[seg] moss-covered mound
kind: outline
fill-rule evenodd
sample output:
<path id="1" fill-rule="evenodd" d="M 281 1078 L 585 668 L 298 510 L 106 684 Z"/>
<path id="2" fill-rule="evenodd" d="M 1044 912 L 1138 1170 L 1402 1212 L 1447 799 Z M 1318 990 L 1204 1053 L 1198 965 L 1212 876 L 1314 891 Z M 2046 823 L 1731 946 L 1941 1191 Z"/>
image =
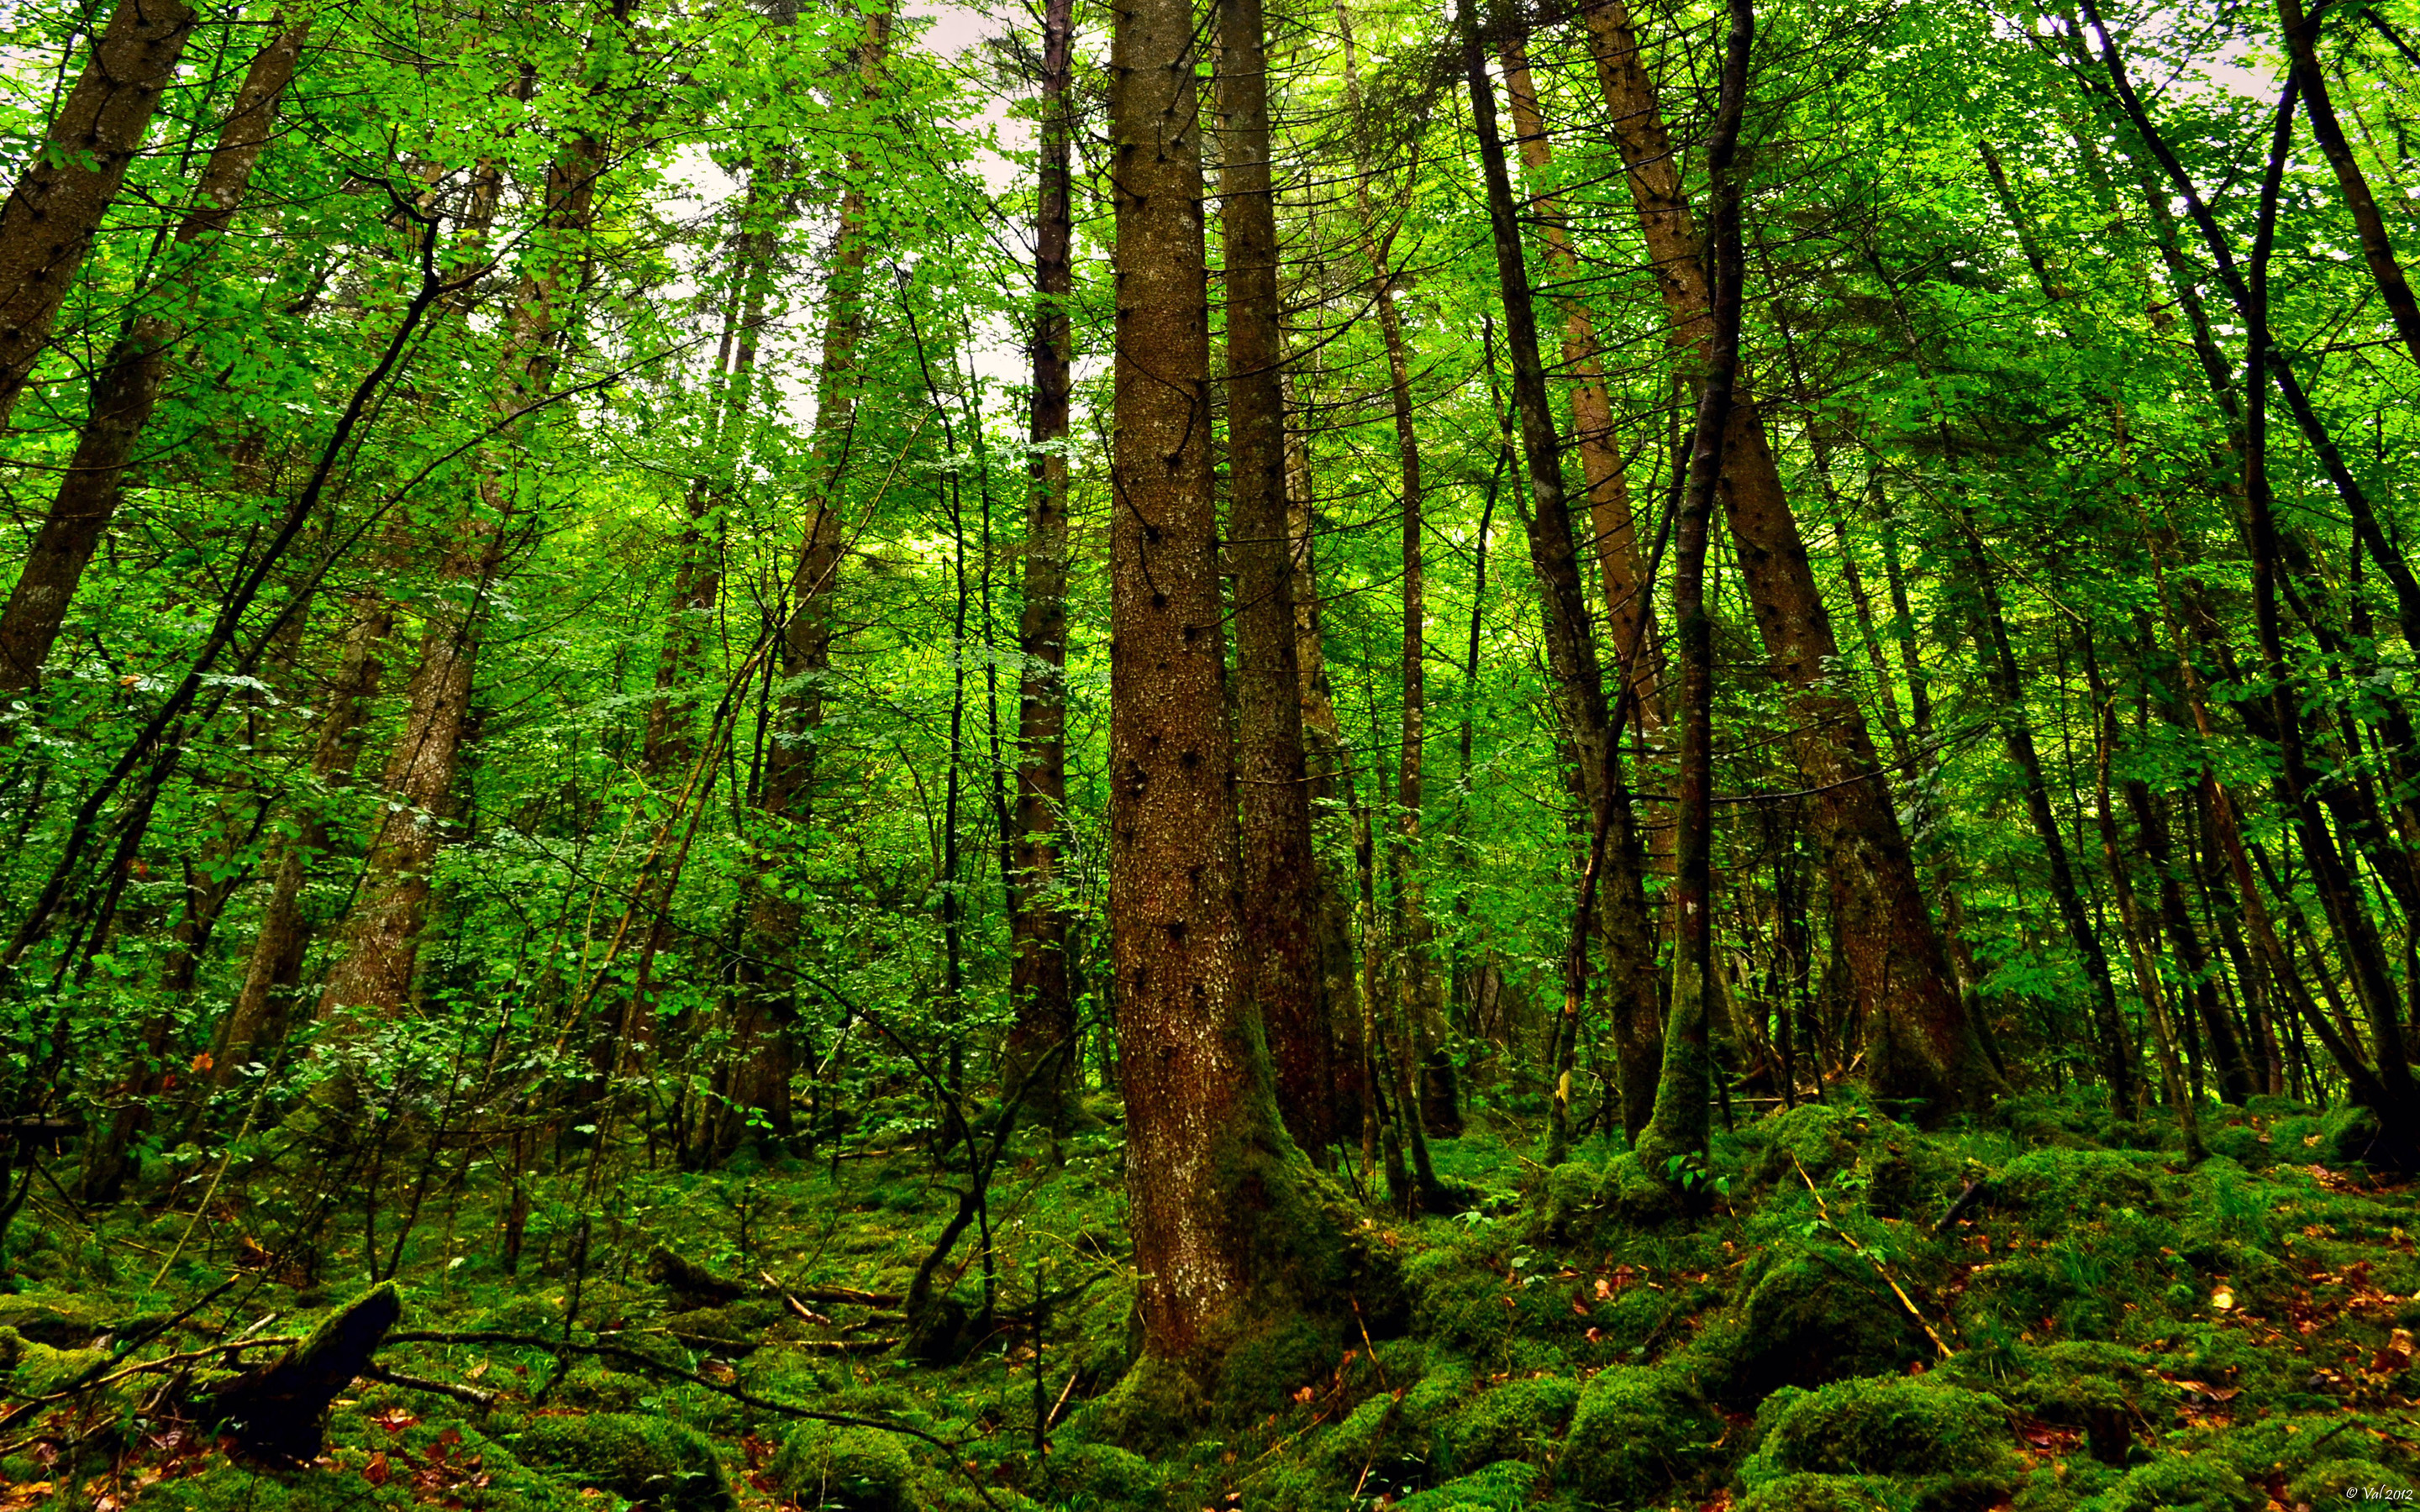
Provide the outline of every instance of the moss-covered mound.
<path id="1" fill-rule="evenodd" d="M 537 1417 L 509 1441 L 515 1455 L 530 1463 L 562 1473 L 578 1484 L 677 1512 L 717 1512 L 733 1504 L 732 1494 L 711 1443 L 692 1428 L 662 1419 L 622 1412 L 580 1414 Z"/>

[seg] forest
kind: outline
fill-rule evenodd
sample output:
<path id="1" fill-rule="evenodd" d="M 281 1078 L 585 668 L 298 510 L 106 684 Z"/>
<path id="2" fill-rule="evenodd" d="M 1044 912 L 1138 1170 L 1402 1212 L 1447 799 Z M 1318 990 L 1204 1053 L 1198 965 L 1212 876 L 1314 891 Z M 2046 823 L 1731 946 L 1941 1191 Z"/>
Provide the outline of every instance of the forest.
<path id="1" fill-rule="evenodd" d="M 2420 1495 L 2420 7 L 2412 0 L 9 0 L 0 29 L 0 1512 L 2299 1512 Z"/>

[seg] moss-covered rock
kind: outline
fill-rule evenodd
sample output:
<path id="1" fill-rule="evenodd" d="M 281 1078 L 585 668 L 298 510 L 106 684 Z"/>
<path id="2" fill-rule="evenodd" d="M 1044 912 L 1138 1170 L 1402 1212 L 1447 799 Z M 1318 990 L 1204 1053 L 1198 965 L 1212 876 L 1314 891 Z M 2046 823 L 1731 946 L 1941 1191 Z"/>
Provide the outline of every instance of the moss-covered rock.
<path id="1" fill-rule="evenodd" d="M 2005 1404 L 1993 1396 L 1921 1377 L 1893 1376 L 1837 1382 L 1813 1391 L 1786 1390 L 1776 1395 L 1760 1413 L 1756 1431 L 1759 1447 L 1741 1469 L 1742 1481 L 1754 1488 L 1798 1472 L 1838 1475 L 1896 1475 L 2014 1473 L 2016 1461 Z"/>
<path id="2" fill-rule="evenodd" d="M 96 1349 L 57 1349 L 38 1343 L 23 1343 L 10 1381 L 15 1391 L 25 1396 L 44 1396 L 62 1391 L 106 1373 L 112 1358 L 108 1350 Z"/>
<path id="3" fill-rule="evenodd" d="M 2078 1512 L 2251 1512 L 2265 1505 L 2270 1498 L 2219 1454 L 2164 1457 L 2126 1473 L 2113 1488 L 2077 1503 Z"/>
<path id="4" fill-rule="evenodd" d="M 607 1368 L 593 1360 L 584 1361 L 565 1375 L 557 1386 L 552 1399 L 566 1407 L 603 1412 L 626 1412 L 636 1408 L 654 1387 L 646 1378 Z"/>
<path id="5" fill-rule="evenodd" d="M 1795 1473 L 1760 1485 L 1736 1504 L 1737 1512 L 1916 1512 L 1917 1499 L 1914 1489 L 1905 1483 L 1875 1477 Z"/>
<path id="6" fill-rule="evenodd" d="M 1141 1507 L 1155 1502 L 1164 1485 L 1159 1469 L 1142 1456 L 1113 1444 L 1078 1443 L 1050 1458 L 1050 1475 L 1056 1484 L 1069 1492 L 1092 1498 L 1095 1504 L 1106 1507 Z"/>
<path id="7" fill-rule="evenodd" d="M 1559 1478 L 1589 1501 L 1631 1505 L 1654 1500 L 1699 1463 L 1703 1448 L 1722 1436 L 1722 1428 L 1683 1369 L 1669 1363 L 1648 1366 L 1618 1366 L 1598 1373 L 1581 1391 L 1559 1468 Z"/>
<path id="8" fill-rule="evenodd" d="M 1475 1473 L 1420 1491 L 1395 1504 L 1398 1512 L 1525 1512 L 1533 1505 L 1533 1492 L 1542 1476 L 1535 1466 L 1520 1460 L 1507 1460 L 1488 1465 Z"/>
<path id="9" fill-rule="evenodd" d="M 660 1507 L 710 1512 L 732 1505 L 731 1492 L 710 1442 L 683 1425 L 625 1412 L 600 1412 L 579 1416 L 560 1415 L 536 1418 L 510 1442 L 513 1452 L 527 1462 L 557 1471 L 583 1485 Z"/>
<path id="10" fill-rule="evenodd" d="M 1994 1196 L 2002 1204 L 2020 1207 L 2038 1217 L 2088 1217 L 2113 1209 L 2149 1205 L 2154 1196 L 2151 1157 L 2111 1150 L 2050 1149 L 2028 1151 L 2005 1166 L 1991 1184 Z"/>
<path id="11" fill-rule="evenodd" d="M 1456 1473 L 1497 1460 L 1543 1461 L 1564 1434 L 1581 1394 L 1577 1383 L 1559 1377 L 1543 1376 L 1511 1381 L 1484 1393 L 1460 1411 L 1439 1422 L 1432 1433 L 1432 1458 L 1440 1473 Z"/>
<path id="12" fill-rule="evenodd" d="M 807 1423 L 787 1436 L 772 1465 L 772 1478 L 784 1500 L 805 1506 L 845 1512 L 906 1512 L 915 1471 L 914 1461 L 899 1436 L 870 1428 Z"/>
<path id="13" fill-rule="evenodd" d="M 0 1296 L 0 1328 L 11 1329 L 27 1340 L 63 1350 L 84 1349 L 109 1335 L 116 1324 L 106 1313 L 88 1299 L 31 1290 L 16 1296 Z"/>
<path id="14" fill-rule="evenodd" d="M 1754 1260 L 1745 1275 L 1746 1295 L 1737 1311 L 1737 1331 L 1728 1347 L 1721 1388 L 1726 1400 L 1749 1406 L 1784 1385 L 1813 1386 L 1850 1377 L 1890 1373 L 1932 1352 L 1929 1339 L 1867 1262 L 1844 1247 L 1827 1242 L 1793 1240 L 1766 1250 Z"/>
<path id="15" fill-rule="evenodd" d="M 2289 1483 L 2287 1499 L 2288 1504 L 2301 1504 L 2316 1508 L 2381 1498 L 2381 1493 L 2395 1493 L 2407 1502 L 2420 1489 L 2410 1475 L 2366 1458 L 2348 1458 L 2326 1460 L 2304 1472 Z"/>

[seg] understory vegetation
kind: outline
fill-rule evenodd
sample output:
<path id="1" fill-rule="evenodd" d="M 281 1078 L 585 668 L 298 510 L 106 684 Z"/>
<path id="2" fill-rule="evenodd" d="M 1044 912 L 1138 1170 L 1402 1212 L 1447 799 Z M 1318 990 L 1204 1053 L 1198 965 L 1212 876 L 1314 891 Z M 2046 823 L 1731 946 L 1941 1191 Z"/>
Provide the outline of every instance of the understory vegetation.
<path id="1" fill-rule="evenodd" d="M 2172 1126 L 2116 1125 L 2083 1099 L 2012 1099 L 2000 1127 L 1927 1134 L 1845 1093 L 1745 1122 L 1713 1141 L 1710 1206 L 1687 1219 L 1600 1138 L 1547 1171 L 1514 1127 L 1484 1108 L 1435 1159 L 1467 1204 L 1454 1216 L 1365 1219 L 1387 1271 L 1358 1300 L 1363 1335 L 1339 1352 L 1275 1352 L 1236 1372 L 1205 1428 L 1139 1443 L 1113 1405 L 1133 1353 L 1134 1270 L 1122 1229 L 1116 1107 L 1091 1132 L 1015 1140 L 992 1180 L 988 1249 L 960 1255 L 938 1282 L 973 1328 L 908 1349 L 899 1306 L 957 1198 L 923 1149 L 852 1145 L 815 1158 L 742 1159 L 712 1177 L 648 1170 L 638 1149 L 613 1153 L 615 1196 L 585 1225 L 536 1226 L 517 1275 L 491 1242 L 504 1193 L 489 1179 L 440 1189 L 444 1215 L 333 1221 L 312 1273 L 241 1267 L 320 1196 L 271 1170 L 229 1173 L 211 1195 L 79 1219 L 54 1198 L 31 1202 L 6 1252 L 22 1289 L 0 1300 L 12 1399 L 0 1504 L 276 1512 L 369 1507 L 731 1509 L 1145 1508 L 1751 1508 L 1776 1512 L 2322 1508 L 2420 1487 L 2413 1346 L 2420 1297 L 2410 1195 L 2358 1165 L 2366 1117 L 2262 1097 L 2205 1128 L 2211 1158 L 2188 1165 Z M 403 1302 L 396 1332 L 333 1405 L 324 1448 L 300 1464 L 265 1461 L 193 1409 L 238 1361 L 228 1342 L 299 1335 L 354 1304 L 375 1272 Z M 586 1154 L 566 1149 L 540 1180 L 542 1213 L 589 1179 Z"/>

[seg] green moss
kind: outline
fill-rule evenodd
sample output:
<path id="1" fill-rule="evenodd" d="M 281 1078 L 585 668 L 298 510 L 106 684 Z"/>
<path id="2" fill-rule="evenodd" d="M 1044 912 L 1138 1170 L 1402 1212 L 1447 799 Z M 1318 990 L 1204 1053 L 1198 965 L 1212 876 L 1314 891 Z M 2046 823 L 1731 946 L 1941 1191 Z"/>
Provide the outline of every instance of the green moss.
<path id="1" fill-rule="evenodd" d="M 1542 1476 L 1535 1467 L 1520 1460 L 1507 1460 L 1488 1465 L 1478 1472 L 1417 1493 L 1395 1504 L 1398 1512 L 1524 1512 L 1532 1505 L 1532 1492 Z"/>
<path id="2" fill-rule="evenodd" d="M 710 1443 L 694 1430 L 678 1424 L 628 1413 L 602 1412 L 581 1416 L 549 1416 L 536 1419 L 512 1440 L 512 1450 L 525 1461 L 560 1471 L 582 1484 L 637 1501 L 672 1508 L 714 1509 L 731 1505 L 731 1493 Z"/>
<path id="3" fill-rule="evenodd" d="M 1079 1443 L 1051 1458 L 1049 1463 L 1052 1479 L 1067 1491 L 1091 1498 L 1099 1506 L 1136 1507 L 1151 1504 L 1159 1495 L 1163 1483 L 1160 1472 L 1144 1457 L 1111 1444 Z"/>
<path id="4" fill-rule="evenodd" d="M 595 1411 L 626 1412 L 634 1408 L 654 1389 L 652 1382 L 641 1376 L 613 1371 L 592 1360 L 584 1361 L 566 1374 L 557 1387 L 553 1398 L 564 1406 Z"/>
<path id="5" fill-rule="evenodd" d="M 2315 1508 L 2363 1500 L 2379 1492 L 2392 1491 L 2409 1494 L 2420 1489 L 2412 1477 L 2369 1459 L 2347 1458 L 2324 1461 L 2292 1479 L 2286 1499 L 2289 1504 L 2301 1503 Z"/>
<path id="6" fill-rule="evenodd" d="M 915 1470 L 914 1461 L 899 1436 L 871 1428 L 806 1423 L 787 1436 L 771 1467 L 771 1475 L 783 1499 L 804 1507 L 842 1512 L 905 1512 Z"/>
<path id="7" fill-rule="evenodd" d="M 1920 1377 L 1894 1376 L 1838 1382 L 1813 1391 L 1779 1393 L 1759 1415 L 1757 1451 L 1741 1469 L 1743 1482 L 1755 1487 L 1794 1473 L 1892 1475 L 2014 1472 L 2016 1462 L 2005 1406 L 1996 1397 Z"/>
<path id="8" fill-rule="evenodd" d="M 105 1312 L 92 1299 L 30 1291 L 19 1295 L 0 1297 L 0 1328 L 11 1329 L 27 1340 L 59 1349 L 82 1349 L 110 1333 L 115 1325 Z"/>
<path id="9" fill-rule="evenodd" d="M 2078 1512 L 2253 1512 L 2270 1500 L 2220 1455 L 2206 1453 L 2195 1456 L 2167 1456 L 2125 1474 L 2113 1488 L 2077 1503 Z"/>
<path id="10" fill-rule="evenodd" d="M 1729 1350 L 1722 1388 L 1726 1400 L 1752 1404 L 1782 1385 L 1811 1386 L 1844 1378 L 1894 1372 L 1906 1362 L 1931 1354 L 1931 1344 L 1867 1261 L 1838 1244 L 1796 1240 L 1763 1250 L 1749 1268 L 1745 1299 L 1738 1310 L 1738 1335 Z"/>
<path id="11" fill-rule="evenodd" d="M 1545 1375 L 1509 1382 L 1487 1392 L 1460 1411 L 1440 1421 L 1432 1432 L 1433 1458 L 1438 1470 L 1449 1473 L 1497 1460 L 1544 1461 L 1569 1424 L 1581 1394 L 1578 1384 L 1566 1379 Z"/>
<path id="12" fill-rule="evenodd" d="M 2150 1203 L 2153 1194 L 2150 1157 L 2108 1150 L 2051 1149 L 2033 1150 L 2009 1163 L 1992 1182 L 1996 1198 L 2043 1217 L 2092 1217 L 2110 1210 Z"/>
<path id="13" fill-rule="evenodd" d="M 1648 1366 L 1617 1366 L 1595 1375 L 1581 1391 L 1559 1469 L 1559 1477 L 1586 1500 L 1630 1504 L 1656 1499 L 1698 1464 L 1705 1447 L 1722 1436 L 1722 1426 L 1705 1407 L 1682 1369 L 1669 1364 Z"/>
<path id="14" fill-rule="evenodd" d="M 56 1349 L 38 1343 L 24 1343 L 10 1379 L 14 1390 L 26 1396 L 44 1396 L 74 1386 L 93 1376 L 106 1374 L 112 1356 L 108 1350 L 94 1349 Z"/>
<path id="15" fill-rule="evenodd" d="M 1908 1487 L 1880 1478 L 1813 1473 L 1794 1473 L 1760 1485 L 1736 1504 L 1737 1512 L 1915 1512 L 1916 1503 Z"/>

